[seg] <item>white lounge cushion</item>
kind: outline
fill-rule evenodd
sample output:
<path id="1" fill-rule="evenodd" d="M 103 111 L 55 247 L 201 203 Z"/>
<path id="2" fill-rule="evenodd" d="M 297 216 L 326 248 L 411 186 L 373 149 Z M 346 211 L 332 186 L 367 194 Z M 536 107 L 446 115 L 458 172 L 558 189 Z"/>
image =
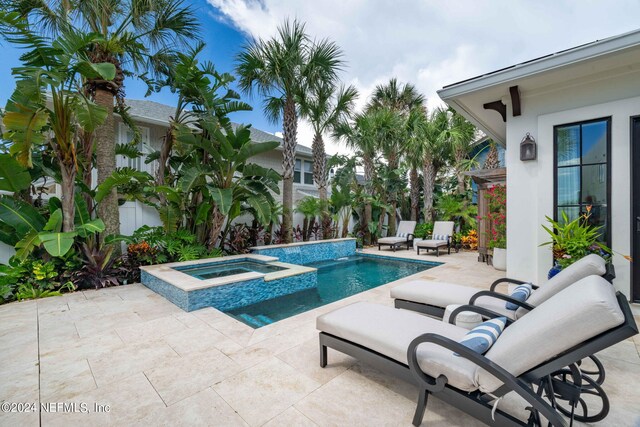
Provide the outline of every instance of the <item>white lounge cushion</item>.
<path id="1" fill-rule="evenodd" d="M 400 221 L 400 222 L 397 229 L 396 236 L 402 237 L 406 237 L 410 234 L 413 234 L 415 230 L 416 225 L 416 221 Z"/>
<path id="2" fill-rule="evenodd" d="M 317 329 L 327 333 L 363 346 L 407 365 L 407 350 L 412 340 L 425 333 L 435 333 L 459 342 L 464 337 L 468 330 L 413 312 L 365 302 L 358 302 L 323 315 L 317 318 Z M 475 381 L 477 366 L 463 358 L 454 356 L 452 352 L 434 344 L 424 344 L 418 347 L 418 361 L 422 370 L 434 378 L 444 374 L 452 386 L 468 392 L 478 389 Z"/>
<path id="3" fill-rule="evenodd" d="M 451 236 L 453 235 L 454 227 L 455 225 L 453 221 L 435 221 L 432 233 L 432 235 L 444 235 Z"/>
<path id="4" fill-rule="evenodd" d="M 427 239 L 429 240 L 424 240 L 416 242 L 416 246 L 422 248 L 434 248 L 448 245 L 448 241 L 446 240 L 441 240 Z"/>
<path id="5" fill-rule="evenodd" d="M 554 295 L 578 281 L 586 277 L 594 275 L 600 276 L 606 273 L 606 261 L 598 255 L 591 254 L 584 257 L 562 270 L 547 282 L 532 293 L 526 302 L 532 306 L 536 307 Z M 523 308 L 519 308 L 516 312 L 516 318 L 520 318 L 529 311 Z"/>
<path id="6" fill-rule="evenodd" d="M 416 302 L 442 308 L 443 309 L 452 304 L 468 304 L 471 297 L 481 290 L 480 289 L 471 287 L 443 282 L 420 280 L 415 280 L 395 287 L 391 289 L 390 294 L 391 298 Z M 506 309 L 504 300 L 487 297 L 479 297 L 475 304 L 506 316 L 511 319 L 514 319 L 514 312 Z"/>
<path id="7" fill-rule="evenodd" d="M 378 239 L 378 243 L 390 244 L 403 243 L 407 242 L 407 237 L 383 237 L 385 238 L 380 238 Z"/>
<path id="8" fill-rule="evenodd" d="M 496 342 L 487 353 L 486 357 L 504 368 L 512 374 L 518 376 L 557 355 L 603 332 L 624 323 L 624 316 L 618 304 L 613 286 L 600 276 L 590 276 L 577 282 L 550 298 L 528 314 L 505 329 Z M 485 392 L 494 392 L 502 383 L 483 369 L 479 369 L 477 380 L 481 390 Z"/>

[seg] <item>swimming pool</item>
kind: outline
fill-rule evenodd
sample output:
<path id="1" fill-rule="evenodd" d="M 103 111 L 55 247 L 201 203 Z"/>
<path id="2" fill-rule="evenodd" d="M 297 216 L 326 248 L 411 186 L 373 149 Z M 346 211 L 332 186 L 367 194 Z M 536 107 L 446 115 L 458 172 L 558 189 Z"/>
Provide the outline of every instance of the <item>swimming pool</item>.
<path id="1" fill-rule="evenodd" d="M 422 271 L 435 267 L 440 263 L 402 259 L 398 260 L 387 257 L 356 255 L 332 260 L 305 264 L 309 267 L 317 268 L 317 287 L 270 299 L 224 312 L 253 327 L 257 328 L 336 301 Z"/>
<path id="2" fill-rule="evenodd" d="M 235 261 L 182 267 L 175 267 L 175 269 L 196 278 L 203 280 L 222 277 L 250 272 L 269 273 L 286 270 L 286 267 L 283 267 L 256 261 L 248 260 L 244 261 Z"/>

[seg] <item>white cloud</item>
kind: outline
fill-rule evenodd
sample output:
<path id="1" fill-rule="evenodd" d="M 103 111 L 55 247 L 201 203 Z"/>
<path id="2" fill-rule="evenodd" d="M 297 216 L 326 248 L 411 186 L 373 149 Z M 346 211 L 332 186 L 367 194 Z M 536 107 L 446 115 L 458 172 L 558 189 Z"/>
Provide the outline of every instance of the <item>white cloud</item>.
<path id="1" fill-rule="evenodd" d="M 286 18 L 297 18 L 306 23 L 308 32 L 315 37 L 333 39 L 343 48 L 348 65 L 342 80 L 356 86 L 362 93 L 358 105 L 363 106 L 375 85 L 396 77 L 401 81 L 414 83 L 427 97 L 430 108 L 441 103 L 435 92 L 445 85 L 540 56 L 635 29 L 638 25 L 636 12 L 640 6 L 640 0 L 620 0 L 615 2 L 559 0 L 541 0 L 534 2 L 523 0 L 483 2 L 475 0 L 454 1 L 440 0 L 331 0 L 313 1 L 279 0 L 208 0 L 233 25 L 253 37 L 268 37 L 274 34 L 279 24 Z M 299 142 L 307 145 L 311 144 L 312 133 L 308 125 L 301 123 L 299 127 Z M 347 151 L 334 142 L 328 141 L 328 152 Z"/>

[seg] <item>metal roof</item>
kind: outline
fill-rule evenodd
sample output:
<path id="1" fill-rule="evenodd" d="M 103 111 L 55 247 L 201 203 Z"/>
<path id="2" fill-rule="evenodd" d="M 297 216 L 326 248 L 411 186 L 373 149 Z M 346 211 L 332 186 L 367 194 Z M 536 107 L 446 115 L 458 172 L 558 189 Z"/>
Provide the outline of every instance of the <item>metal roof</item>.
<path id="1" fill-rule="evenodd" d="M 175 116 L 176 107 L 149 100 L 126 99 L 125 104 L 130 108 L 129 113 L 135 119 L 160 125 L 165 125 L 169 123 L 170 117 Z M 283 142 L 282 138 L 270 133 L 263 131 L 252 126 L 250 130 L 252 141 L 257 142 L 278 141 L 281 149 Z M 308 147 L 297 143 L 296 153 L 312 155 L 312 150 Z M 237 128 L 240 124 L 232 122 L 233 129 Z"/>
<path id="2" fill-rule="evenodd" d="M 459 94 L 511 81 L 525 76 L 543 72 L 547 70 L 607 54 L 640 44 L 640 28 L 629 32 L 584 44 L 523 62 L 444 86 L 438 93 L 443 100 Z"/>

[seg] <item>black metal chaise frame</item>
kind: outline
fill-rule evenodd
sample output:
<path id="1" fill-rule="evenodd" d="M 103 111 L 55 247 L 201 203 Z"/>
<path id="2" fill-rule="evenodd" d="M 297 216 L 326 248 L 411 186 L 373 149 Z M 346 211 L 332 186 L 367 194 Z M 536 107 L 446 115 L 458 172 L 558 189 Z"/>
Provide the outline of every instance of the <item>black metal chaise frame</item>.
<path id="1" fill-rule="evenodd" d="M 380 251 L 382 246 L 390 246 L 394 252 L 396 251 L 397 247 L 402 247 L 400 246 L 406 245 L 406 249 L 409 250 L 413 244 L 414 240 L 414 233 L 410 233 L 406 235 L 406 240 L 404 241 L 392 243 L 378 242 L 378 250 Z"/>
<path id="2" fill-rule="evenodd" d="M 535 391 L 534 386 L 542 387 L 551 374 L 569 366 L 574 366 L 583 359 L 632 336 L 639 332 L 629 305 L 624 295 L 617 293 L 616 297 L 625 319 L 621 325 L 604 332 L 562 353 L 516 377 L 484 356 L 471 350 L 457 342 L 437 334 L 427 333 L 419 336 L 412 341 L 407 352 L 408 364 L 404 364 L 356 343 L 323 332 L 319 332 L 320 356 L 320 367 L 327 367 L 327 348 L 331 348 L 356 358 L 382 371 L 418 386 L 419 396 L 413 424 L 417 426 L 422 422 L 429 395 L 434 396 L 463 411 L 486 424 L 500 426 L 524 426 L 538 423 L 542 415 L 552 426 L 568 426 L 565 418 Z M 503 382 L 501 387 L 489 395 L 480 391 L 468 392 L 456 389 L 448 384 L 445 375 L 434 378 L 426 374 L 420 369 L 417 359 L 417 347 L 423 343 L 432 343 L 448 349 L 471 361 Z M 510 392 L 515 392 L 530 404 L 531 417 L 526 422 L 498 408 L 494 408 L 490 402 Z M 455 315 L 464 310 L 485 310 L 481 307 L 467 306 L 453 312 L 450 318 L 451 323 L 455 323 Z M 486 311 L 484 316 L 493 317 L 490 311 Z"/>

